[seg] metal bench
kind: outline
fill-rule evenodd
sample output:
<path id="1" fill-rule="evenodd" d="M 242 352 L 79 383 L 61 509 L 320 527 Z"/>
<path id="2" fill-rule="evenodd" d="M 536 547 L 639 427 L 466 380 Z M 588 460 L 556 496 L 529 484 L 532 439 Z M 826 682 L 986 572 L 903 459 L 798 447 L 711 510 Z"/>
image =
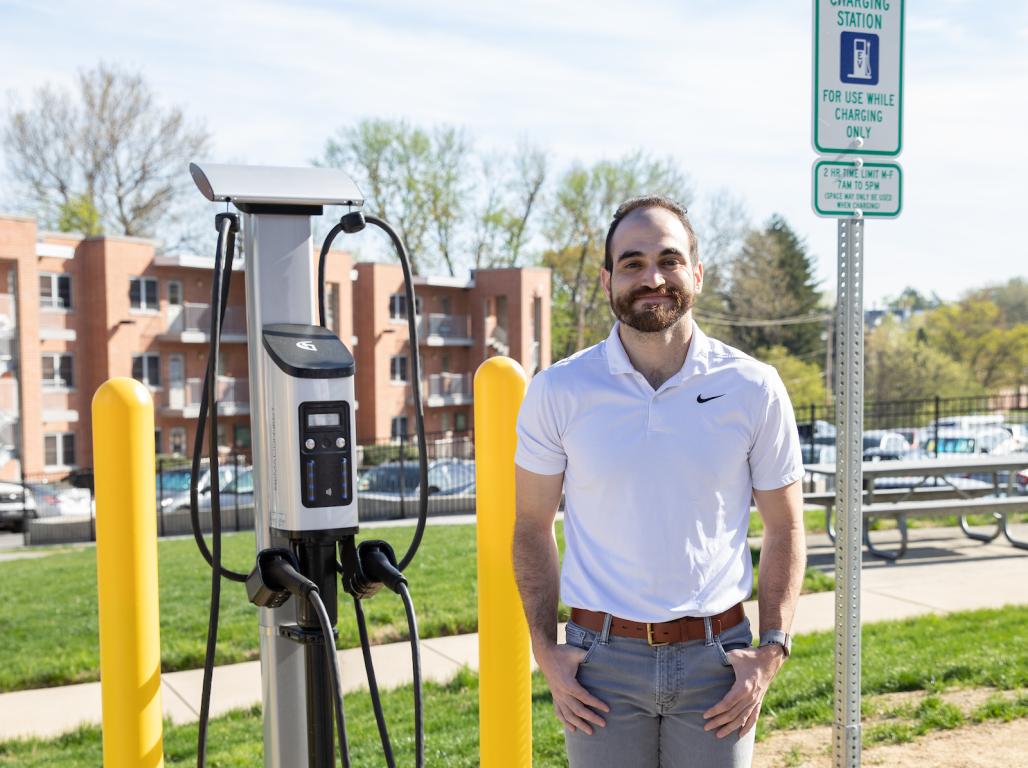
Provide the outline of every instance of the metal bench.
<path id="1" fill-rule="evenodd" d="M 880 489 L 873 492 L 872 500 L 887 500 L 894 503 L 908 500 L 917 501 L 933 501 L 958 498 L 962 499 L 979 498 L 994 493 L 992 488 L 972 489 L 957 491 L 950 487 L 918 487 L 916 488 Z M 835 541 L 836 533 L 833 522 L 833 516 L 836 497 L 835 491 L 804 494 L 804 503 L 825 507 L 825 518 L 826 530 L 831 541 Z M 865 490 L 863 494 L 864 504 L 868 503 L 869 493 Z"/>
<path id="2" fill-rule="evenodd" d="M 945 498 L 933 500 L 919 500 L 892 502 L 877 502 L 863 505 L 862 510 L 864 521 L 864 543 L 872 554 L 883 559 L 897 560 L 906 553 L 908 545 L 908 529 L 906 520 L 910 516 L 944 516 L 955 515 L 959 517 L 961 529 L 968 537 L 978 541 L 991 542 L 1003 534 L 1013 546 L 1028 550 L 1028 542 L 1016 539 L 1009 530 L 1008 515 L 1028 512 L 1028 497 L 984 497 L 971 499 L 963 498 Z M 898 550 L 888 551 L 875 546 L 871 540 L 867 520 L 887 517 L 896 518 L 901 537 Z M 990 534 L 983 534 L 970 530 L 966 517 L 977 514 L 992 515 L 997 529 Z M 828 534 L 834 537 L 834 529 Z M 875 497 L 883 495 L 880 491 Z"/>

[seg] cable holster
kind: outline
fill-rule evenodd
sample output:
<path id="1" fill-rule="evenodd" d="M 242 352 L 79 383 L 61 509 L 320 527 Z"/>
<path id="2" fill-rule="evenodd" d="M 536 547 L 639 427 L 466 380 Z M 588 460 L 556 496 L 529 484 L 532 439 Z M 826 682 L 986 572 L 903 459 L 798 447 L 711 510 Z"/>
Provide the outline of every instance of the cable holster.
<path id="1" fill-rule="evenodd" d="M 407 585 L 407 580 L 399 569 L 394 551 L 388 542 L 381 540 L 365 540 L 356 546 L 353 537 L 349 537 L 340 543 L 340 553 L 342 564 L 342 583 L 346 592 L 361 600 L 372 597 L 384 585 L 394 592 L 399 592 L 401 585 Z"/>

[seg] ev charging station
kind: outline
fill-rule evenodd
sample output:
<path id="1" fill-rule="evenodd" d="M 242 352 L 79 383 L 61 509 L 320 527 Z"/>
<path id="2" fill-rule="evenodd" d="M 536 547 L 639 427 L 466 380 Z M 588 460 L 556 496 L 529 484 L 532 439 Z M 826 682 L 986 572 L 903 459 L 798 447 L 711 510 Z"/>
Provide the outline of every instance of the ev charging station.
<path id="1" fill-rule="evenodd" d="M 387 223 L 359 212 L 364 200 L 354 181 L 341 170 L 320 168 L 281 168 L 206 164 L 189 166 L 197 187 L 208 200 L 229 203 L 242 213 L 257 563 L 250 575 L 232 573 L 220 567 L 219 510 L 213 497 L 214 555 L 210 556 L 195 525 L 196 540 L 212 567 L 212 620 L 208 640 L 208 666 L 212 666 L 217 630 L 218 581 L 222 576 L 245 582 L 251 601 L 260 606 L 259 626 L 264 724 L 264 763 L 267 768 L 320 767 L 334 765 L 333 710 L 343 766 L 349 765 L 334 637 L 339 577 L 353 598 L 363 641 L 367 634 L 359 601 L 386 585 L 403 596 L 410 626 L 415 677 L 415 711 L 419 766 L 423 761 L 416 620 L 401 571 L 414 555 L 423 531 L 427 507 L 424 432 L 419 390 L 414 387 L 421 470 L 421 513 L 413 545 L 400 564 L 386 542 L 355 542 L 358 526 L 354 457 L 355 423 L 354 358 L 346 345 L 324 326 L 323 264 L 335 235 L 360 231 L 368 221 L 388 233 L 404 266 L 410 306 L 414 306 L 409 267 L 402 242 Z M 217 215 L 219 235 L 211 309 L 211 356 L 205 388 L 210 424 L 212 466 L 216 461 L 216 403 L 214 377 L 220 329 L 239 218 L 231 212 Z M 348 206 L 350 210 L 330 232 L 321 250 L 320 268 L 315 268 L 311 217 L 322 214 L 324 205 Z M 366 648 L 365 659 L 387 765 L 394 765 Z M 211 679 L 205 676 L 198 763 L 203 764 Z M 410 316 L 413 381 L 419 381 L 417 331 Z M 198 465 L 206 414 L 201 410 L 194 464 Z"/>

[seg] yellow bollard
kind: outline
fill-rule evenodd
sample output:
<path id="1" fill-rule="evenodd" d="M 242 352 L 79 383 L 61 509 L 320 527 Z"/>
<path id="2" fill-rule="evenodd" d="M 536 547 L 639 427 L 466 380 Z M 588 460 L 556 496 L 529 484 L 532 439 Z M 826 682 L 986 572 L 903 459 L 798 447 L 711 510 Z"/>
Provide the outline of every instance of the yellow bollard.
<path id="1" fill-rule="evenodd" d="M 530 641 L 528 628 L 514 577 L 512 551 L 515 516 L 514 460 L 516 445 L 516 420 L 527 386 L 527 377 L 521 365 L 508 357 L 493 357 L 480 366 L 474 377 L 474 422 L 475 426 L 480 697 L 480 765 L 484 768 L 525 768 L 532 765 L 532 739 Z"/>
<path id="2" fill-rule="evenodd" d="M 162 727 L 156 513 L 154 421 L 153 400 L 145 386 L 132 378 L 114 378 L 101 385 L 92 402 L 96 508 L 97 568 L 103 724 L 103 765 L 107 768 L 158 768 L 164 764 Z"/>

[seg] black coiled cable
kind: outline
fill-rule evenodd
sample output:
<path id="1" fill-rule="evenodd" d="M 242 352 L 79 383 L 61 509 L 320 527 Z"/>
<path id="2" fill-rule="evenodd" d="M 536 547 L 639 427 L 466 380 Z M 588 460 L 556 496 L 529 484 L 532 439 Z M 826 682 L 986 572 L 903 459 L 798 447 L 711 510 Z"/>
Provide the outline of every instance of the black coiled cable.
<path id="1" fill-rule="evenodd" d="M 409 255 L 405 245 L 397 232 L 389 223 L 375 216 L 355 212 L 346 215 L 327 235 L 320 252 L 318 274 L 319 320 L 322 327 L 326 327 L 325 290 L 325 267 L 327 256 L 333 240 L 341 231 L 356 232 L 363 228 L 363 222 L 376 226 L 388 235 L 400 262 L 404 276 L 404 280 L 412 375 L 412 392 L 414 404 L 419 464 L 419 514 L 415 534 L 407 551 L 399 562 L 398 568 L 402 572 L 411 562 L 421 543 L 427 518 L 428 501 L 427 446 L 425 435 L 420 372 L 420 352 L 415 313 L 416 309 Z"/>
<path id="2" fill-rule="evenodd" d="M 221 580 L 222 576 L 221 553 L 220 487 L 217 454 L 217 386 L 206 388 L 203 402 L 209 405 L 212 425 L 209 434 L 209 454 L 211 485 L 212 552 L 207 560 L 211 565 L 211 603 L 204 666 L 198 734 L 197 766 L 201 768 L 205 765 L 212 679 L 217 638 Z M 216 218 L 218 237 L 213 274 L 210 337 L 210 350 L 205 381 L 216 381 L 221 325 L 224 307 L 222 288 L 228 286 L 222 279 L 222 262 L 230 271 L 238 222 L 238 218 L 233 214 L 219 214 Z M 193 478 L 191 485 L 191 516 L 194 522 L 194 534 L 202 544 L 203 538 L 199 533 L 199 521 L 197 499 L 197 481 L 200 447 L 194 451 Z M 204 419 L 202 414 L 198 427 L 199 445 L 202 448 L 202 434 Z"/>
<path id="3" fill-rule="evenodd" d="M 211 324 L 210 357 L 203 381 L 191 467 L 190 500 L 190 517 L 192 532 L 198 548 L 205 560 L 219 575 L 239 583 L 245 582 L 246 574 L 233 571 L 222 567 L 219 558 L 217 567 L 201 531 L 199 516 L 198 493 L 200 465 L 208 413 L 212 413 L 211 445 L 209 461 L 212 501 L 212 530 L 216 494 L 221 490 L 217 454 L 217 393 L 216 378 L 217 368 L 211 368 L 211 359 L 216 359 L 219 353 L 220 333 L 228 303 L 228 296 L 235 250 L 235 236 L 238 229 L 238 218 L 237 214 L 223 213 L 216 216 L 216 224 L 219 234 L 214 266 L 211 302 Z M 230 224 L 226 237 L 223 231 L 226 221 Z M 216 545 L 220 547 L 220 542 L 215 539 Z"/>

